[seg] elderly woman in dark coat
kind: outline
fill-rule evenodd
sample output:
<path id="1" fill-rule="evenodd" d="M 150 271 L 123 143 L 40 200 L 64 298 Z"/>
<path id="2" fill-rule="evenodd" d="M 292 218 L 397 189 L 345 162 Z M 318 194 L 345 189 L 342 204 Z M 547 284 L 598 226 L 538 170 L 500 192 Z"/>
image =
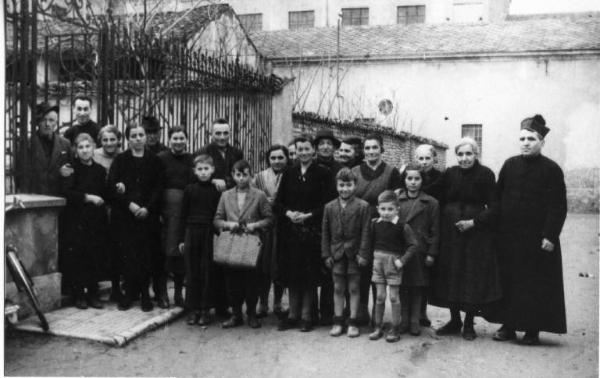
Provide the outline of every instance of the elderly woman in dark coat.
<path id="1" fill-rule="evenodd" d="M 455 148 L 459 165 L 446 170 L 439 181 L 442 207 L 441 218 L 441 244 L 436 266 L 432 297 L 429 303 L 450 309 L 451 320 L 436 331 L 438 335 L 458 334 L 463 326 L 463 339 L 473 340 L 476 336 L 473 326 L 474 315 L 486 305 L 496 302 L 501 296 L 497 259 L 492 243 L 492 229 L 495 222 L 497 207 L 495 192 L 495 177 L 493 172 L 478 162 L 478 146 L 472 138 L 463 138 Z M 460 317 L 460 310 L 466 311 L 464 327 Z"/>
<path id="2" fill-rule="evenodd" d="M 82 133 L 75 138 L 75 146 L 77 159 L 72 162 L 73 173 L 69 176 L 62 178 L 63 193 L 67 201 L 64 211 L 64 250 L 62 271 L 72 286 L 75 306 L 80 309 L 85 309 L 89 306 L 96 308 L 103 308 L 98 296 L 98 283 L 105 258 L 104 254 L 108 222 L 105 204 L 106 192 L 106 170 L 100 165 L 92 160 L 94 148 L 94 142 L 90 134 Z"/>
<path id="3" fill-rule="evenodd" d="M 335 197 L 335 185 L 330 170 L 314 162 L 314 145 L 311 137 L 298 137 L 295 142 L 298 160 L 298 164 L 288 168 L 283 174 L 275 202 L 275 209 L 282 221 L 280 235 L 284 239 L 282 251 L 286 254 L 282 257 L 285 273 L 285 280 L 289 289 L 289 300 L 290 306 L 289 317 L 282 320 L 279 325 L 279 330 L 285 330 L 296 326 L 301 317 L 301 331 L 311 331 L 313 318 L 315 289 L 322 280 L 323 273 L 321 266 L 320 236 L 324 205 Z"/>
<path id="4" fill-rule="evenodd" d="M 123 268 L 123 274 L 126 294 L 118 306 L 121 311 L 129 309 L 134 299 L 141 293 L 141 307 L 143 311 L 151 311 L 153 307 L 149 294 L 149 281 L 152 275 L 152 264 L 156 255 L 161 253 L 160 248 L 160 228 L 159 219 L 163 177 L 162 164 L 156 155 L 147 152 L 145 148 L 146 136 L 144 128 L 136 124 L 130 124 L 126 129 L 125 134 L 129 144 L 129 149 L 116 157 L 110 169 L 108 183 L 111 193 L 113 209 L 112 215 L 115 229 L 120 231 L 117 237 Z"/>

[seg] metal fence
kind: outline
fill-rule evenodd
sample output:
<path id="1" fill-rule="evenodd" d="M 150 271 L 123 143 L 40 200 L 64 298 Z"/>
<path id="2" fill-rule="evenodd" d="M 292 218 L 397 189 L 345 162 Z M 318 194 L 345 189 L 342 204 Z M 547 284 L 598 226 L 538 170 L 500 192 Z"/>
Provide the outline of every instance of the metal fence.
<path id="1" fill-rule="evenodd" d="M 27 186 L 21 178 L 28 161 L 28 140 L 35 127 L 34 122 L 27 122 L 35 103 L 48 102 L 60 105 L 59 124 L 63 130 L 70 125 L 73 118 L 71 103 L 76 94 L 86 94 L 93 98 L 96 119 L 100 125 L 113 124 L 123 130 L 129 122 L 139 122 L 144 115 L 154 115 L 162 124 L 162 140 L 166 141 L 168 128 L 177 125 L 185 126 L 190 138 L 190 150 L 195 151 L 208 142 L 211 122 L 218 118 L 226 118 L 232 127 L 232 143 L 244 151 L 244 155 L 257 170 L 265 167 L 264 155 L 271 142 L 271 125 L 272 97 L 282 87 L 282 80 L 273 75 L 266 76 L 251 68 L 186 48 L 185 41 L 173 37 L 157 38 L 151 37 L 152 33 L 135 31 L 131 26 L 106 25 L 100 30 L 38 37 L 30 44 L 20 44 L 21 39 L 27 37 L 22 24 L 27 21 L 19 16 L 12 18 L 12 48 L 7 55 L 6 118 L 6 192 L 27 192 Z M 21 50 L 26 50 L 28 54 L 20 54 Z"/>

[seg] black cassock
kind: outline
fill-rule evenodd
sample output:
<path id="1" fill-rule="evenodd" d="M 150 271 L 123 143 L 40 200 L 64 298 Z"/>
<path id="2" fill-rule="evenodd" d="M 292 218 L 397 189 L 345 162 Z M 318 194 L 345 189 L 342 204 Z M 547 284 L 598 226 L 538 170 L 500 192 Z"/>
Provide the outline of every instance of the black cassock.
<path id="1" fill-rule="evenodd" d="M 504 295 L 503 308 L 497 315 L 497 320 L 519 331 L 536 330 L 558 333 L 566 333 L 566 321 L 563 282 L 561 250 L 559 238 L 567 213 L 566 189 L 562 170 L 555 162 L 540 155 L 535 157 L 516 156 L 507 160 L 501 169 L 497 186 L 500 205 L 500 215 L 498 231 L 499 257 Z M 541 245 L 544 237 L 556 246 L 552 252 L 542 250 Z"/>

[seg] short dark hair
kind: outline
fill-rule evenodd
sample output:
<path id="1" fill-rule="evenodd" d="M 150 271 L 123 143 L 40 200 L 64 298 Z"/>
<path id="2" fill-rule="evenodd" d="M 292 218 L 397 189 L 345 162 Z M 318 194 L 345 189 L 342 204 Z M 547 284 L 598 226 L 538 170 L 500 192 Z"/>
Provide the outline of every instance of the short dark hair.
<path id="1" fill-rule="evenodd" d="M 393 190 L 384 190 L 378 197 L 378 204 L 387 203 L 392 203 L 398 206 L 398 197 Z"/>
<path id="2" fill-rule="evenodd" d="M 312 136 L 305 134 L 299 136 L 294 139 L 294 144 L 296 147 L 297 143 L 304 143 L 309 142 L 313 148 L 315 147 L 314 142 L 314 138 L 313 140 Z"/>
<path id="3" fill-rule="evenodd" d="M 186 129 L 182 126 L 174 126 L 168 129 L 168 137 L 170 138 L 173 134 L 181 132 L 188 138 L 188 135 Z"/>
<path id="4" fill-rule="evenodd" d="M 401 178 L 401 187 L 406 190 L 406 183 L 407 171 L 418 171 L 420 175 L 422 180 L 424 180 L 423 171 L 421 167 L 418 164 L 414 163 L 410 163 L 405 166 L 405 167 L 400 176 Z"/>
<path id="5" fill-rule="evenodd" d="M 232 173 L 236 171 L 243 173 L 247 168 L 251 174 L 252 170 L 252 168 L 249 162 L 245 160 L 240 160 L 236 161 L 232 167 Z"/>
<path id="6" fill-rule="evenodd" d="M 351 181 L 356 183 L 358 181 L 358 177 L 357 176 L 350 168 L 345 167 L 341 169 L 340 169 L 336 175 L 336 181 L 351 182 Z"/>
<path id="7" fill-rule="evenodd" d="M 90 134 L 86 133 L 80 133 L 75 139 L 73 148 L 74 147 L 77 147 L 79 143 L 85 140 L 89 141 L 91 144 L 95 146 L 96 144 Z"/>
<path id="8" fill-rule="evenodd" d="M 212 123 L 212 125 L 219 124 L 229 124 L 229 122 L 224 118 L 217 118 L 219 119 L 215 119 Z"/>
<path id="9" fill-rule="evenodd" d="M 137 128 L 141 127 L 143 130 L 143 127 L 136 122 L 134 121 L 132 121 L 128 123 L 125 130 L 125 135 L 126 139 L 129 139 L 131 130 Z M 145 132 L 145 129 L 144 130 Z"/>
<path id="10" fill-rule="evenodd" d="M 206 154 L 201 154 L 197 156 L 196 156 L 193 161 L 194 167 L 198 164 L 207 164 L 213 167 L 214 167 L 214 161 L 212 157 L 210 155 Z"/>
<path id="11" fill-rule="evenodd" d="M 266 159 L 267 163 L 269 163 L 270 155 L 272 152 L 280 150 L 283 152 L 287 160 L 289 160 L 289 151 L 287 147 L 283 145 L 279 144 L 273 144 L 268 150 L 266 154 Z"/>
<path id="12" fill-rule="evenodd" d="M 382 153 L 384 150 L 383 138 L 380 134 L 370 133 L 365 137 L 363 147 L 364 149 L 364 143 L 365 145 L 368 140 L 373 140 L 377 141 L 380 147 Z"/>
<path id="13" fill-rule="evenodd" d="M 90 107 L 92 104 L 92 98 L 88 95 L 81 93 L 77 93 L 79 94 L 76 94 L 72 101 L 73 106 L 77 100 L 79 100 L 86 101 L 90 103 Z"/>

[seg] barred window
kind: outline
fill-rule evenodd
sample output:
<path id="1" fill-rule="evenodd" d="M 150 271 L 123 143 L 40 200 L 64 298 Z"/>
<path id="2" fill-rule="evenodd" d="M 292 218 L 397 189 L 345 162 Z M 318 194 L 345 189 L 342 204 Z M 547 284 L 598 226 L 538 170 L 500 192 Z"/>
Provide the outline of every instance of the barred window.
<path id="1" fill-rule="evenodd" d="M 416 6 L 397 6 L 397 24 L 402 25 L 406 25 L 425 22 L 425 5 L 418 5 Z"/>
<path id="2" fill-rule="evenodd" d="M 238 15 L 239 18 L 242 25 L 246 31 L 261 30 L 262 30 L 262 13 L 257 13 L 255 14 L 246 14 Z"/>
<path id="3" fill-rule="evenodd" d="M 369 15 L 369 8 L 342 8 L 342 25 L 345 26 L 368 25 Z"/>
<path id="4" fill-rule="evenodd" d="M 479 148 L 480 154 L 481 157 L 482 151 L 482 125 L 480 124 L 463 124 L 462 127 L 462 137 L 469 137 L 475 140 Z"/>
<path id="5" fill-rule="evenodd" d="M 310 28 L 314 27 L 315 18 L 313 9 L 309 11 L 301 11 L 289 12 L 289 29 L 292 30 L 306 28 Z"/>

